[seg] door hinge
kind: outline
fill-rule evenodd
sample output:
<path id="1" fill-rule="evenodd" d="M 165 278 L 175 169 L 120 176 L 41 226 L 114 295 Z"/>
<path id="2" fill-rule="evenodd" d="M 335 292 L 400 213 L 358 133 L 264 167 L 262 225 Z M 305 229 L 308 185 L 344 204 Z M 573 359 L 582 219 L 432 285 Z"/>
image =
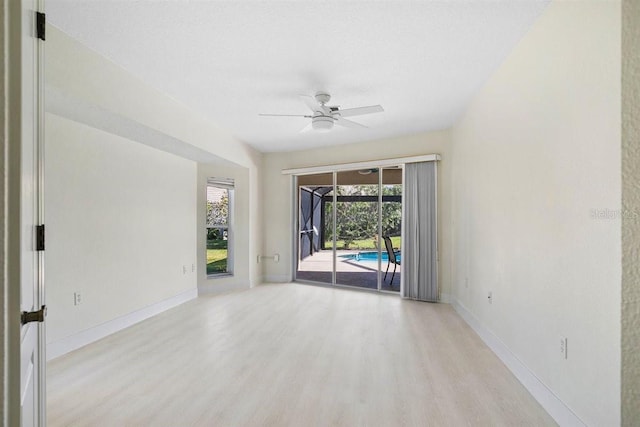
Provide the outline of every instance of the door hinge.
<path id="1" fill-rule="evenodd" d="M 45 249 L 45 225 L 43 224 L 41 225 L 37 225 L 36 228 L 36 251 L 44 251 Z"/>
<path id="2" fill-rule="evenodd" d="M 43 305 L 40 310 L 36 311 L 29 312 L 23 311 L 21 314 L 21 323 L 22 325 L 33 322 L 44 322 L 46 315 L 46 307 L 47 306 Z"/>
<path id="3" fill-rule="evenodd" d="M 40 12 L 36 12 L 36 24 L 37 38 L 42 40 L 45 41 L 46 20 L 46 16 L 45 13 Z"/>

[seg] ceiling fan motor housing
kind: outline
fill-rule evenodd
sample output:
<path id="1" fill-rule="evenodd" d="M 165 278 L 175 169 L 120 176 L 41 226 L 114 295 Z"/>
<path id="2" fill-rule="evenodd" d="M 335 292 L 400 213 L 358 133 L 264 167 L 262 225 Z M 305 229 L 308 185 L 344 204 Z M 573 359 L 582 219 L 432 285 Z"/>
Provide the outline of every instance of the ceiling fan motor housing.
<path id="1" fill-rule="evenodd" d="M 322 105 L 328 103 L 331 98 L 331 97 L 328 93 L 322 92 L 317 92 L 315 96 L 316 101 Z"/>

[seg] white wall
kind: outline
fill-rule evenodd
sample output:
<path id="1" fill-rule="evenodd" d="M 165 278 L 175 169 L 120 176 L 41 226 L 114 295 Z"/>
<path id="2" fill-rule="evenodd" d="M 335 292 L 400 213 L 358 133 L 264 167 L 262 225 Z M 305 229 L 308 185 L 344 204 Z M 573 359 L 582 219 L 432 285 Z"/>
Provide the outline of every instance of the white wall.
<path id="1" fill-rule="evenodd" d="M 450 224 L 451 176 L 450 135 L 448 130 L 422 134 L 368 142 L 293 152 L 264 154 L 263 163 L 262 188 L 264 204 L 264 219 L 262 225 L 264 236 L 264 247 L 263 254 L 270 255 L 277 253 L 281 255 L 279 264 L 267 259 L 263 264 L 265 281 L 280 282 L 291 280 L 292 265 L 296 261 L 292 251 L 292 217 L 293 190 L 290 176 L 281 174 L 282 169 L 326 165 L 428 154 L 439 154 L 443 157 L 438 167 L 439 175 L 439 210 L 438 214 L 440 231 L 439 238 L 440 257 L 439 266 L 441 291 L 443 298 L 447 300 L 450 290 Z"/>
<path id="2" fill-rule="evenodd" d="M 47 25 L 46 86 L 48 111 L 73 119 L 124 137 L 202 162 L 224 167 L 239 166 L 248 170 L 248 183 L 246 189 L 248 193 L 250 209 L 244 223 L 238 225 L 250 233 L 247 258 L 255 260 L 262 243 L 262 235 L 259 230 L 261 218 L 261 200 L 259 179 L 262 155 L 202 115 L 160 92 L 54 27 Z M 257 264 L 247 264 L 250 286 L 259 283 L 261 274 Z"/>
<path id="3" fill-rule="evenodd" d="M 596 210 L 620 211 L 620 4 L 616 2 L 557 2 L 553 2 L 473 101 L 453 131 L 453 194 L 454 228 L 453 279 L 455 298 L 487 329 L 494 335 L 587 425 L 614 426 L 620 423 L 620 218 L 595 219 L 591 214 Z M 568 338 L 568 360 L 561 358 L 559 344 L 561 335 Z M 487 291 L 493 291 L 493 304 L 488 304 Z"/>
<path id="4" fill-rule="evenodd" d="M 196 262 L 196 163 L 48 113 L 46 119 L 46 180 L 45 197 L 47 233 L 46 274 L 48 314 L 47 323 L 47 340 L 51 343 L 197 287 L 196 275 L 191 268 Z M 81 292 L 81 305 L 74 306 L 74 292 Z"/>
<path id="5" fill-rule="evenodd" d="M 199 273 L 205 269 L 205 247 L 199 240 L 197 220 L 205 206 L 198 198 L 198 165 L 242 171 L 237 196 L 247 209 L 240 212 L 236 220 L 241 239 L 236 248 L 236 276 L 217 282 L 218 288 L 205 289 L 210 292 L 250 287 L 259 282 L 260 272 L 257 264 L 247 261 L 256 258 L 262 239 L 259 229 L 261 211 L 258 179 L 262 155 L 198 113 L 158 91 L 52 26 L 48 26 L 46 55 L 47 147 L 49 151 L 47 160 L 47 232 L 52 244 L 47 250 L 47 270 L 49 318 L 49 342 L 57 342 L 56 353 L 73 347 L 66 337 L 98 325 L 105 334 L 127 325 L 117 320 L 123 318 L 139 320 L 173 304 L 155 304 L 191 288 L 195 295 Z M 80 306 L 73 306 L 74 291 L 81 291 L 83 300 Z M 104 213 L 109 213 L 107 227 L 103 227 Z M 88 341 L 85 333 L 73 342 Z M 74 227 L 82 229 L 82 233 L 73 232 Z M 98 197 L 101 191 L 107 198 Z"/>

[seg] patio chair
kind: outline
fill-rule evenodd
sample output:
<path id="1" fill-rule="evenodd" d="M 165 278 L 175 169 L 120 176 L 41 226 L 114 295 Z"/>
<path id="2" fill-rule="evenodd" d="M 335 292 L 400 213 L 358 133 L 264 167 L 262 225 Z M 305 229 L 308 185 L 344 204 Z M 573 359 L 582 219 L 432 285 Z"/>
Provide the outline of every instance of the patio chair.
<path id="1" fill-rule="evenodd" d="M 389 236 L 383 236 L 388 257 L 388 261 L 387 268 L 385 273 L 384 280 L 386 280 L 390 265 L 394 263 L 394 268 L 390 282 L 390 286 L 392 284 L 396 271 L 397 266 L 401 264 L 400 260 L 397 259 L 395 251 L 394 251 L 392 242 Z"/>

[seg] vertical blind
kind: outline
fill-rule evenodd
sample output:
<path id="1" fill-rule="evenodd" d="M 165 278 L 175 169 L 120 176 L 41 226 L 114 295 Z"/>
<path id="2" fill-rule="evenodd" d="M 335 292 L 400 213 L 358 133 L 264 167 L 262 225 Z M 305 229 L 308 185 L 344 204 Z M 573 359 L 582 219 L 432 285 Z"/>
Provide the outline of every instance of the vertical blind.
<path id="1" fill-rule="evenodd" d="M 405 203 L 405 241 L 403 245 L 402 261 L 405 275 L 403 296 L 407 298 L 424 301 L 436 302 L 439 298 L 437 275 L 437 214 L 436 191 L 436 162 L 430 161 L 429 162 L 409 163 L 405 164 L 405 187 L 404 191 Z"/>

